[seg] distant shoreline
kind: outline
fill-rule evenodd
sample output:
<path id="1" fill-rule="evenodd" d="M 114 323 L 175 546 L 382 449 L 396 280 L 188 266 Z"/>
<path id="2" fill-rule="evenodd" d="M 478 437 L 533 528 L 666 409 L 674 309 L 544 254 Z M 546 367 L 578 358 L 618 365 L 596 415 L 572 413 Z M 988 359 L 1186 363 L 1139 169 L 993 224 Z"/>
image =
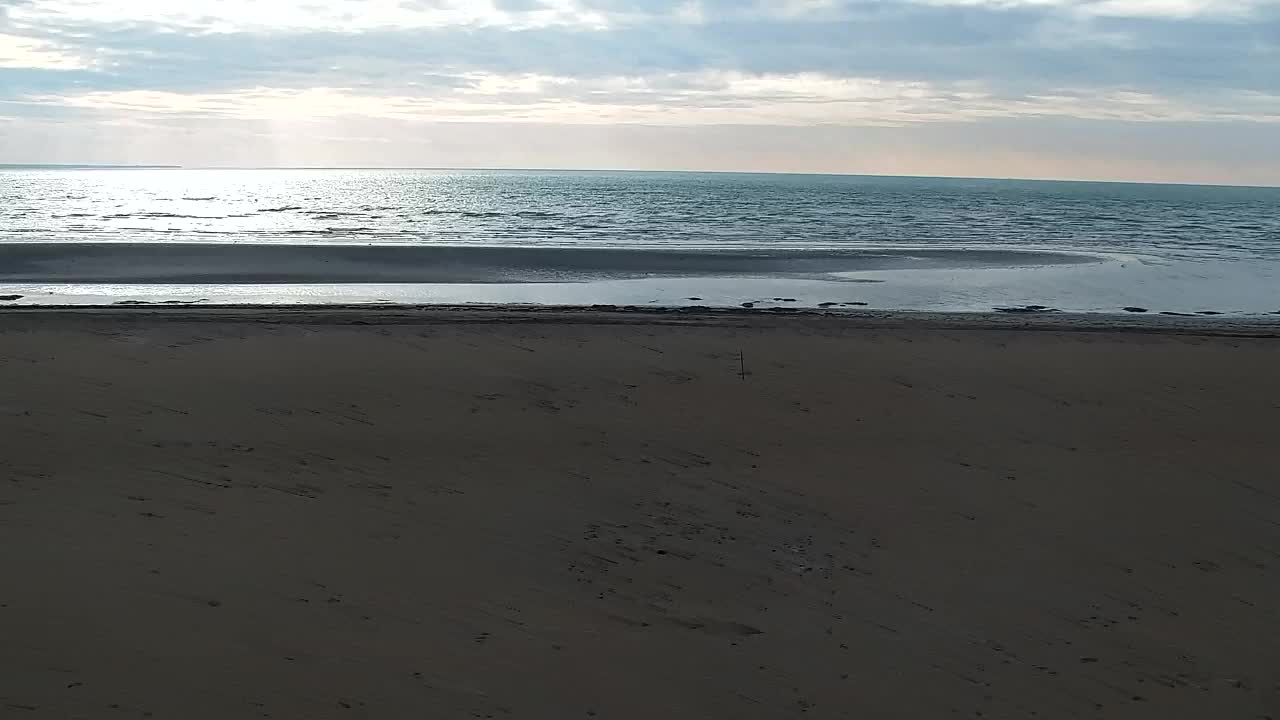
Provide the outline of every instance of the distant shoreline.
<path id="1" fill-rule="evenodd" d="M 1245 183 L 1199 182 L 1174 180 L 1164 181 L 1117 179 L 943 175 L 905 175 L 847 172 L 812 172 L 790 171 L 664 169 L 657 168 L 489 167 L 401 166 L 298 166 L 136 165 L 86 164 L 0 164 L 0 170 L 117 170 L 126 169 L 225 171 L 366 171 L 407 172 L 416 171 L 472 173 L 548 173 L 581 174 L 600 173 L 613 174 L 699 175 L 787 176 L 812 177 L 1001 182 L 1061 183 L 1070 184 L 1119 185 L 1227 188 L 1266 190 L 1280 189 L 1280 185 Z"/>
<path id="2" fill-rule="evenodd" d="M 109 165 L 87 164 L 18 164 L 0 163 L 0 170 L 90 170 L 99 169 L 108 170 L 131 169 L 185 169 L 180 165 Z"/>

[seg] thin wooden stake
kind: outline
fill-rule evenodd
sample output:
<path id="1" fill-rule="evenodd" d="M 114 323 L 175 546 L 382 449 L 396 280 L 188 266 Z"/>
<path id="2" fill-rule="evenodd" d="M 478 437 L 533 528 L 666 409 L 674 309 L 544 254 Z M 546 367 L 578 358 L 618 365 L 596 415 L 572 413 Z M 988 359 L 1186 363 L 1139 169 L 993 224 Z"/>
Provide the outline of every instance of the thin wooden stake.
<path id="1" fill-rule="evenodd" d="M 744 353 L 740 348 L 740 375 L 742 380 L 745 381 L 747 377 L 747 374 L 745 368 L 745 358 Z"/>

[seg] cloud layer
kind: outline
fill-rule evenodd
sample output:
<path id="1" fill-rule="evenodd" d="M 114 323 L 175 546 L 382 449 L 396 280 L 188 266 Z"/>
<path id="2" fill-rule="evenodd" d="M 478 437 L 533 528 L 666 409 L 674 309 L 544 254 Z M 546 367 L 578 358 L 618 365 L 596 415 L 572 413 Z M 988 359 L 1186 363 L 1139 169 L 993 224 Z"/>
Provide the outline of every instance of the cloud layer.
<path id="1" fill-rule="evenodd" d="M 326 0 L 189 0 L 0 0 L 0 159 L 16 160 L 15 139 L 84 137 L 86 127 L 126 134 L 129 128 L 197 128 L 205 134 L 308 132 L 359 145 L 339 128 L 357 125 L 393 141 L 446 124 L 521 126 L 648 126 L 711 132 L 718 127 L 889 129 L 906 139 L 932 125 L 949 128 L 1016 122 L 1047 127 L 1058 120 L 1109 127 L 1134 124 L 1200 124 L 1209 145 L 1222 127 L 1267 126 L 1280 135 L 1280 3 L 1276 0 Z M 771 169 L 743 154 L 742 167 Z M 153 155 L 173 152 L 156 144 Z"/>

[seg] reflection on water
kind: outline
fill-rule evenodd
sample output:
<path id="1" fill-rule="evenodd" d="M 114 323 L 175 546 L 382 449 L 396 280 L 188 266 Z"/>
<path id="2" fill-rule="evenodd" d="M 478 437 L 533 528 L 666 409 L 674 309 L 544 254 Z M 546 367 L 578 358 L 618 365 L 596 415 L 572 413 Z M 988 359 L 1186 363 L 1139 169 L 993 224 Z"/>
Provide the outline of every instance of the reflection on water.
<path id="1" fill-rule="evenodd" d="M 569 305 L 607 304 L 664 307 L 687 306 L 739 307 L 745 302 L 761 308 L 776 307 L 816 308 L 835 302 L 835 308 L 852 308 L 987 312 L 996 307 L 1043 305 L 1070 312 L 1119 312 L 1126 307 L 1143 307 L 1154 313 L 1214 311 L 1226 314 L 1267 314 L 1280 311 L 1280 264 L 1202 263 L 1142 264 L 1127 261 L 1089 264 L 1008 269 L 897 270 L 850 273 L 843 281 L 782 278 L 674 278 L 577 283 L 206 285 L 90 285 L 46 284 L 6 286 L 4 291 L 25 295 L 11 305 L 51 303 L 108 304 L 124 301 L 229 303 L 388 303 L 435 304 L 498 303 Z"/>
<path id="2" fill-rule="evenodd" d="M 1280 189 L 1000 180 L 682 173 L 535 172 L 529 171 L 117 170 L 113 171 L 0 171 L 0 241 L 343 243 L 702 248 L 994 247 L 1150 254 L 1191 259 L 1273 257 L 1280 239 Z"/>

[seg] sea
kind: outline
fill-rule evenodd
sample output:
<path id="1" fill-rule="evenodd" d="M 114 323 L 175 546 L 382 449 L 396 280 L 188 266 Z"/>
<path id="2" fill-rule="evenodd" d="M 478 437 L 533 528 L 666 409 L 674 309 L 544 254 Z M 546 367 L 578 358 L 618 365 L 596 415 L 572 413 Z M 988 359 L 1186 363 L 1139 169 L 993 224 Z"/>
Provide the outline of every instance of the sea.
<path id="1" fill-rule="evenodd" d="M 993 312 L 1049 312 L 1226 316 L 1280 314 L 1280 188 L 869 176 L 638 172 L 260 169 L 10 168 L 0 170 L 0 294 L 5 305 L 410 303 L 748 307 Z"/>

